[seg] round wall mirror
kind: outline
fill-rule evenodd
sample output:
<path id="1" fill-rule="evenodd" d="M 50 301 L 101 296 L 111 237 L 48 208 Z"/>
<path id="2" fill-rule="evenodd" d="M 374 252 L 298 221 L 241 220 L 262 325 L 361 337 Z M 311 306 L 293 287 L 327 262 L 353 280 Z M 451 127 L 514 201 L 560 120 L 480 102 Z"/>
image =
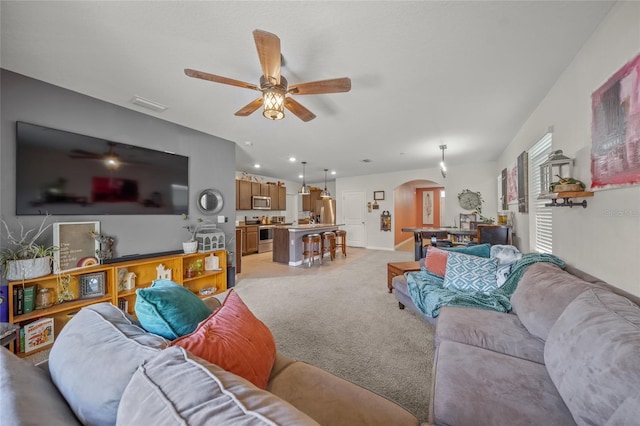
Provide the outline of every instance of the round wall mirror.
<path id="1" fill-rule="evenodd" d="M 201 213 L 210 215 L 215 214 L 221 211 L 223 207 L 223 199 L 221 194 L 219 191 L 212 189 L 205 189 L 199 193 L 197 200 L 197 206 Z"/>

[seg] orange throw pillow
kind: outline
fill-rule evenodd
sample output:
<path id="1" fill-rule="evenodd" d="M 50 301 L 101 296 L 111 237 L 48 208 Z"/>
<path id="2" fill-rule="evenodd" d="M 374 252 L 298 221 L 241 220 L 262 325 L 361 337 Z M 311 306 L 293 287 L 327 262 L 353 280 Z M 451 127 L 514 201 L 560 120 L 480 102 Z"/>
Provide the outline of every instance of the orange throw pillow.
<path id="1" fill-rule="evenodd" d="M 445 276 L 448 255 L 447 251 L 436 248 L 438 247 L 428 246 L 427 251 L 425 262 L 426 269 L 430 272 L 436 275 L 443 277 Z"/>
<path id="2" fill-rule="evenodd" d="M 181 346 L 193 354 L 219 366 L 226 370 L 246 379 L 261 389 L 266 389 L 269 376 L 275 360 L 276 350 L 275 342 L 272 334 L 265 324 L 255 317 L 233 289 L 231 290 L 220 308 L 199 324 L 195 331 L 173 341 L 169 346 Z"/>

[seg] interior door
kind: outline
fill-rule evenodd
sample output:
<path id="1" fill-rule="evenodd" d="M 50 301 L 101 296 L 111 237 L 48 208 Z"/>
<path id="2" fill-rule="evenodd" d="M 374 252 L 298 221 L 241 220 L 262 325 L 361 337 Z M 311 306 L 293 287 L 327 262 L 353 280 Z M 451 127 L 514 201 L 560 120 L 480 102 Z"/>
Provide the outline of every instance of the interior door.
<path id="1" fill-rule="evenodd" d="M 344 228 L 347 233 L 347 245 L 354 247 L 365 247 L 365 197 L 364 192 L 344 192 L 342 197 L 344 221 Z"/>

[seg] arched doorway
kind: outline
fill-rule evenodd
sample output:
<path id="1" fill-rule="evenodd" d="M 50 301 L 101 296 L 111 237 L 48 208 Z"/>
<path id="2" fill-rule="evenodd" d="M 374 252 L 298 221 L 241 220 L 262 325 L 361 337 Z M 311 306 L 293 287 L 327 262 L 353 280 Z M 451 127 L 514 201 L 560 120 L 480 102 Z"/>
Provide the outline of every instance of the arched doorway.
<path id="1" fill-rule="evenodd" d="M 400 231 L 402 228 L 425 227 L 440 227 L 443 220 L 444 205 L 445 199 L 443 195 L 445 188 L 439 183 L 428 180 L 414 180 L 403 183 L 394 189 L 394 246 L 397 246 L 409 240 L 413 241 L 413 234 Z"/>

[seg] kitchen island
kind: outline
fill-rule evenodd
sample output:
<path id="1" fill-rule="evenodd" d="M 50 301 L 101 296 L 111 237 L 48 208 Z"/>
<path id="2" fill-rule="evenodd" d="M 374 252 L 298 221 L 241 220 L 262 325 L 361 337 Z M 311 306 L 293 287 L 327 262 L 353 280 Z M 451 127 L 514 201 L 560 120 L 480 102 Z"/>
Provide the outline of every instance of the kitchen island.
<path id="1" fill-rule="evenodd" d="M 273 244 L 273 262 L 285 263 L 291 266 L 298 266 L 302 264 L 302 237 L 308 234 L 317 233 L 321 234 L 328 231 L 334 231 L 338 229 L 340 225 L 322 224 L 310 224 L 306 225 L 299 225 L 277 226 L 274 229 Z"/>

